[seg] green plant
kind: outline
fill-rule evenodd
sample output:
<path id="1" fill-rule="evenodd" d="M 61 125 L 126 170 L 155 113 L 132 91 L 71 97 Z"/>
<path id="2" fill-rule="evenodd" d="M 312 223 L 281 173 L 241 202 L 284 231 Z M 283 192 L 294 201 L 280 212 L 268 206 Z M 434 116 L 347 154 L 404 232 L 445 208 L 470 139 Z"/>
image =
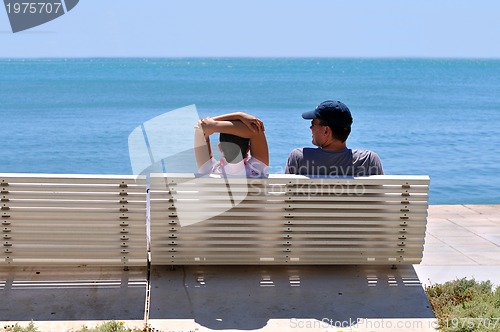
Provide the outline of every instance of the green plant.
<path id="1" fill-rule="evenodd" d="M 160 332 L 151 327 L 147 326 L 141 329 L 133 328 L 133 329 L 126 327 L 124 322 L 120 321 L 110 321 L 101 324 L 93 328 L 89 328 L 85 326 L 78 330 L 71 332 Z"/>
<path id="2" fill-rule="evenodd" d="M 84 326 L 77 330 L 72 330 L 67 332 L 162 332 L 146 325 L 143 329 L 133 328 L 133 329 L 126 327 L 124 322 L 120 321 L 108 321 L 110 322 L 105 322 L 95 327 L 91 328 Z M 33 322 L 30 322 L 27 327 L 23 327 L 16 323 L 15 325 L 7 325 L 2 328 L 0 332 L 43 332 L 36 328 Z"/>
<path id="3" fill-rule="evenodd" d="M 441 284 L 436 284 L 426 288 L 426 292 L 435 314 L 439 321 L 439 325 L 442 331 L 451 332 L 465 332 L 496 331 L 500 331 L 500 286 L 494 290 L 490 281 L 478 282 L 472 279 L 463 278 Z"/>
<path id="4" fill-rule="evenodd" d="M 29 326 L 23 327 L 19 326 L 17 323 L 14 325 L 8 325 L 4 326 L 2 332 L 40 332 L 35 326 L 33 322 L 32 321 L 27 325 Z"/>

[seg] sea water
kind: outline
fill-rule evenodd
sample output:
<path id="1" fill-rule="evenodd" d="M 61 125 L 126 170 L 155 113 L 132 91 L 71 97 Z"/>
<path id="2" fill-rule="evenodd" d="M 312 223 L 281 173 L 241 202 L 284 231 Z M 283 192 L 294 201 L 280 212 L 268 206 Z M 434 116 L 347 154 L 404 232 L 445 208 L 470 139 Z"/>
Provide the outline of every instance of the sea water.
<path id="1" fill-rule="evenodd" d="M 282 173 L 288 154 L 295 147 L 311 146 L 310 122 L 301 118 L 301 113 L 312 109 L 320 102 L 329 99 L 342 100 L 351 110 L 354 120 L 347 147 L 373 150 L 381 157 L 386 174 L 430 175 L 431 181 L 430 203 L 435 204 L 463 204 L 500 203 L 500 156 L 498 152 L 500 127 L 500 60 L 464 59 L 342 59 L 316 58 L 181 58 L 171 59 L 108 58 L 104 59 L 0 59 L 0 172 L 123 174 L 132 174 L 127 138 L 134 129 L 150 119 L 184 106 L 195 104 L 200 117 L 238 111 L 254 114 L 264 121 L 269 144 L 271 173 Z"/>

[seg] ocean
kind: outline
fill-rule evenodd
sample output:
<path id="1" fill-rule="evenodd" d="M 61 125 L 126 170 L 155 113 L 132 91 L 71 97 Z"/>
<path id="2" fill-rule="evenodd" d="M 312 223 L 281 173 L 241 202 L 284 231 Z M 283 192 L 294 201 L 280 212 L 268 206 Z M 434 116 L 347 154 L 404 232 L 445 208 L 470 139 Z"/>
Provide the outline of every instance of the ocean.
<path id="1" fill-rule="evenodd" d="M 430 204 L 500 204 L 500 153 L 500 60 L 464 59 L 341 59 L 319 58 L 177 58 L 173 59 L 137 58 L 84 59 L 0 59 L 0 138 L 1 144 L 0 173 L 43 173 L 132 174 L 127 137 L 136 128 L 148 120 L 184 106 L 195 104 L 201 117 L 236 111 L 251 113 L 264 120 L 270 151 L 270 173 L 282 173 L 289 152 L 296 147 L 311 146 L 309 122 L 301 118 L 301 113 L 312 109 L 320 102 L 329 99 L 341 100 L 350 107 L 354 120 L 347 147 L 373 150 L 381 157 L 386 174 L 430 175 L 431 181 Z"/>

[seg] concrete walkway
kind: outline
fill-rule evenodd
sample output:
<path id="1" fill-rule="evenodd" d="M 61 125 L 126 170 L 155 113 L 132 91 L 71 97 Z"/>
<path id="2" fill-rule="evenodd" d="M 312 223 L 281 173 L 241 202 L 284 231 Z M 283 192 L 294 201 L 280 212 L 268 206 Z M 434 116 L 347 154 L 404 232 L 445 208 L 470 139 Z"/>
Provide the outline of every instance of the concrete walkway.
<path id="1" fill-rule="evenodd" d="M 250 330 L 269 331 L 434 331 L 435 320 L 422 286 L 465 277 L 491 281 L 500 286 L 500 205 L 453 205 L 449 206 L 431 206 L 429 210 L 428 226 L 423 262 L 418 265 L 402 266 L 395 270 L 384 266 L 185 266 L 172 270 L 168 267 L 152 267 L 149 276 L 146 268 L 135 268 L 128 271 L 110 268 L 0 268 L 0 328 L 20 322 L 24 326 L 32 319 L 41 331 L 65 331 L 98 324 L 102 321 L 121 320 L 129 327 L 144 327 L 145 322 L 160 331 L 211 331 L 215 330 L 236 331 Z"/>
<path id="2" fill-rule="evenodd" d="M 423 260 L 420 264 L 414 266 L 420 281 L 425 285 L 436 283 L 441 283 L 459 278 L 474 278 L 479 281 L 491 280 L 494 285 L 500 286 L 500 205 L 444 205 L 434 206 L 430 205 Z"/>

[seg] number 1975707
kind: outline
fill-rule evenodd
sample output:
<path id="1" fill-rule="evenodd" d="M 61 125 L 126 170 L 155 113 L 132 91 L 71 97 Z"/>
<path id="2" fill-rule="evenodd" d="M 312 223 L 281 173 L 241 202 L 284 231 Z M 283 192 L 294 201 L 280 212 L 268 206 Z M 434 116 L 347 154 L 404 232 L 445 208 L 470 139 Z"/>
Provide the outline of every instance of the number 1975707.
<path id="1" fill-rule="evenodd" d="M 6 7 L 8 14 L 53 14 L 53 13 L 57 14 L 61 10 L 63 10 L 61 1 L 57 3 L 43 2 L 17 2 L 13 3 L 7 3 Z"/>

